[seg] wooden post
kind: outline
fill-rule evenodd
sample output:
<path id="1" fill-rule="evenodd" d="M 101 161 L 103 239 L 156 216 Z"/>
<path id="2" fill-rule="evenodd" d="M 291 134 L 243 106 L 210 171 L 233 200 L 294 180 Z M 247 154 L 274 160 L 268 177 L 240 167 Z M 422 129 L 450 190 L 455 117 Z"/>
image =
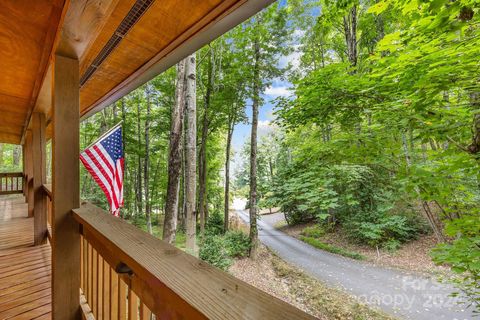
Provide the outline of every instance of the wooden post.
<path id="1" fill-rule="evenodd" d="M 25 141 L 26 145 L 26 153 L 27 175 L 28 178 L 26 182 L 27 189 L 27 193 L 28 213 L 28 217 L 33 217 L 34 211 L 33 212 L 34 204 L 33 181 L 33 164 L 32 141 L 32 132 L 28 129 Z"/>
<path id="2" fill-rule="evenodd" d="M 47 235 L 47 222 L 46 201 L 46 197 L 43 190 L 43 185 L 46 181 L 46 166 L 45 168 L 46 161 L 45 138 L 45 115 L 41 113 L 34 113 L 32 116 L 32 148 L 33 170 L 34 215 L 34 245 L 46 244 Z"/>
<path id="3" fill-rule="evenodd" d="M 25 142 L 22 146 L 22 170 L 23 174 L 22 185 L 22 189 L 23 195 L 25 198 L 25 202 L 27 201 L 26 194 L 27 194 L 26 191 L 26 174 L 27 176 L 26 169 L 26 147 Z"/>
<path id="4" fill-rule="evenodd" d="M 52 243 L 53 255 L 52 259 L 53 272 L 52 277 L 53 299 L 53 320 L 60 320 L 81 319 L 81 315 L 79 299 L 80 279 L 80 239 L 79 226 L 72 217 L 72 209 L 79 207 L 79 67 L 78 60 L 56 55 L 54 64 L 53 89 L 53 136 L 52 145 L 53 161 L 52 174 L 53 208 L 53 239 Z"/>

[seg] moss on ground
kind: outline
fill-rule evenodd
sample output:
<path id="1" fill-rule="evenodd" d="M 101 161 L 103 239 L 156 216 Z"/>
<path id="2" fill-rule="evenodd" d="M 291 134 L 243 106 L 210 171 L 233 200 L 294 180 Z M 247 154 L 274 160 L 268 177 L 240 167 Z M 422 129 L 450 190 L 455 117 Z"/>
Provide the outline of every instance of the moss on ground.
<path id="1" fill-rule="evenodd" d="M 331 253 L 337 254 L 354 259 L 359 260 L 364 260 L 367 258 L 366 257 L 359 253 L 351 251 L 346 250 L 340 247 L 334 246 L 330 244 L 325 243 L 317 239 L 312 237 L 300 236 L 300 240 L 301 240 L 319 249 L 330 252 Z"/>

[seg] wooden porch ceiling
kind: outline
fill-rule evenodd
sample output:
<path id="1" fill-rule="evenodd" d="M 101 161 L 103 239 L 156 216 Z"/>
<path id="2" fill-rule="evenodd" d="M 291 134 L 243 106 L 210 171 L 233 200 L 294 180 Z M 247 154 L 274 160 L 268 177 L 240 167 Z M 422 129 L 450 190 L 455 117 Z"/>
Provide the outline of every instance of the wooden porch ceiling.
<path id="1" fill-rule="evenodd" d="M 52 84 L 51 60 L 55 53 L 80 60 L 80 76 L 84 75 L 134 5 L 142 4 L 148 0 L 57 0 L 6 0 L 0 14 L 0 124 L 0 142 L 21 144 L 29 126 L 32 112 L 42 112 L 51 118 Z M 80 110 L 83 117 L 93 114 L 154 77 L 186 56 L 254 14 L 274 0 L 154 0 L 145 12 L 118 44 L 95 70 L 91 76 L 80 88 Z"/>
<path id="2" fill-rule="evenodd" d="M 37 96 L 42 83 L 56 34 L 65 0 L 7 0 L 2 2 L 0 13 L 0 142 L 11 143 L 20 143 L 24 125 Z"/>

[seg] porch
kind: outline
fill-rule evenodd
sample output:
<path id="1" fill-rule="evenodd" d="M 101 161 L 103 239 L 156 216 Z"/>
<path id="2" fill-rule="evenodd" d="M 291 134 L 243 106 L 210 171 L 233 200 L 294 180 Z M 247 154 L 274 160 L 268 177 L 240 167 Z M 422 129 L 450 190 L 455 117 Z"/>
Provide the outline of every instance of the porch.
<path id="1" fill-rule="evenodd" d="M 0 195 L 0 319 L 51 319 L 51 248 L 49 244 L 33 246 L 33 218 L 28 217 L 28 207 L 22 195 Z"/>
<path id="2" fill-rule="evenodd" d="M 268 5 L 272 0 L 181 1 L 127 0 L 88 1 L 84 0 L 49 0 L 29 1 L 7 0 L 0 14 L 0 135 L 0 142 L 21 145 L 23 158 L 22 172 L 0 173 L 0 319 L 161 319 L 311 319 L 308 315 L 292 306 L 261 291 L 152 236 L 88 203 L 81 203 L 79 187 L 79 124 L 82 119 L 102 109 Z M 47 172 L 51 172 L 51 185 L 47 185 Z M 47 154 L 47 142 L 51 144 Z"/>

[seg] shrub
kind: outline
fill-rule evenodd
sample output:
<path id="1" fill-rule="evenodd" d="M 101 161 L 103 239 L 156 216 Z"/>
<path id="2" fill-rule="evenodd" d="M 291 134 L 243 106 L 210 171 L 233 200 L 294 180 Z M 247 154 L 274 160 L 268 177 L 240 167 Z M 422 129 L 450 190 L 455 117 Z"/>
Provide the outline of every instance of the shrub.
<path id="1" fill-rule="evenodd" d="M 231 257 L 242 257 L 246 256 L 249 252 L 250 248 L 250 240 L 247 235 L 240 231 L 228 231 L 224 238 L 228 254 Z"/>
<path id="2" fill-rule="evenodd" d="M 223 236 L 215 235 L 206 235 L 201 243 L 199 254 L 199 258 L 209 263 L 210 264 L 223 270 L 227 270 L 233 262 L 229 255 L 228 251 L 225 245 L 225 241 Z"/>
<path id="3" fill-rule="evenodd" d="M 224 223 L 223 216 L 217 211 L 216 211 L 211 214 L 207 220 L 205 227 L 206 233 L 208 233 L 214 235 L 218 235 L 223 234 L 224 228 Z"/>
<path id="4" fill-rule="evenodd" d="M 346 231 L 351 238 L 373 246 L 377 246 L 382 245 L 387 246 L 388 242 L 395 241 L 399 244 L 417 237 L 419 232 L 417 228 L 410 223 L 406 217 L 398 215 L 385 215 L 375 214 L 378 216 L 366 215 L 360 215 L 354 218 L 356 219 L 346 225 Z M 390 249 L 392 246 L 393 242 L 391 242 Z"/>
<path id="5" fill-rule="evenodd" d="M 233 262 L 232 258 L 239 257 L 243 257 L 248 254 L 250 247 L 250 241 L 247 235 L 246 235 L 240 231 L 229 231 L 224 235 L 211 233 L 206 233 L 200 244 L 199 258 L 223 270 L 227 270 Z M 215 227 L 213 230 L 217 230 Z"/>

